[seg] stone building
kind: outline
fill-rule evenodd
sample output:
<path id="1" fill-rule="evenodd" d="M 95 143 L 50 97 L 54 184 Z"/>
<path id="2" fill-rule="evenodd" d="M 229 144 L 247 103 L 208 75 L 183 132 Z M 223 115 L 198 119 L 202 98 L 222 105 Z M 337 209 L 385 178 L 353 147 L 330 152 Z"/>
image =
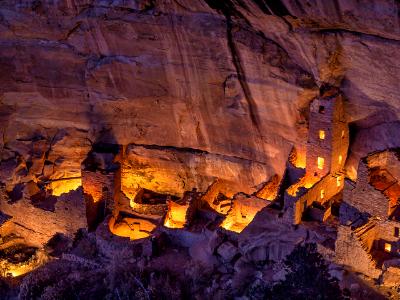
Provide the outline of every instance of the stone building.
<path id="1" fill-rule="evenodd" d="M 400 252 L 400 216 L 399 212 L 400 206 L 400 162 L 398 159 L 398 152 L 389 150 L 373 154 L 363 159 L 360 163 L 358 169 L 356 183 L 346 179 L 343 197 L 343 202 L 340 209 L 340 221 L 342 226 L 349 226 L 356 229 L 368 223 L 372 224 L 370 231 L 374 234 L 370 234 L 366 240 L 368 247 L 366 247 L 367 253 L 376 254 L 377 260 L 388 257 L 382 253 L 386 253 L 394 257 L 399 256 Z"/>
<path id="2" fill-rule="evenodd" d="M 336 250 L 338 262 L 351 267 L 356 270 L 374 278 L 382 278 L 383 283 L 394 276 L 400 281 L 400 233 L 400 216 L 399 212 L 400 206 L 400 169 L 399 152 L 395 150 L 389 150 L 372 154 L 360 161 L 358 169 L 356 183 L 346 179 L 343 195 L 343 202 L 341 206 L 339 215 L 340 223 L 336 245 Z M 354 241 L 353 246 L 349 245 L 348 240 Z M 359 257 L 365 257 L 361 261 Z"/>
<path id="3" fill-rule="evenodd" d="M 254 196 L 248 196 L 244 194 L 240 193 L 233 197 L 232 206 L 228 212 L 221 226 L 226 229 L 239 233 L 245 229 L 253 220 L 257 213 L 267 206 L 271 204 L 271 201 L 267 200 Z"/>
<path id="4" fill-rule="evenodd" d="M 344 164 L 347 154 L 349 142 L 349 136 L 348 125 L 345 119 L 344 103 L 341 94 L 336 94 L 331 96 L 318 98 L 312 101 L 310 105 L 308 141 L 306 155 L 306 171 L 309 176 L 317 176 L 321 178 L 330 173 L 332 174 L 343 171 Z"/>
<path id="5" fill-rule="evenodd" d="M 183 198 L 177 201 L 168 200 L 167 204 L 168 206 L 168 210 L 164 222 L 164 226 L 171 228 L 184 228 L 189 226 L 193 220 L 195 214 L 197 210 L 200 206 L 200 195 L 194 190 L 184 194 Z"/>
<path id="6" fill-rule="evenodd" d="M 286 190 L 284 197 L 284 207 L 285 213 L 284 218 L 289 222 L 295 224 L 299 224 L 305 212 L 310 209 L 313 205 L 323 210 L 322 215 L 322 220 L 329 218 L 331 204 L 330 200 L 343 189 L 344 179 L 343 169 L 347 154 L 349 142 L 349 134 L 348 127 L 345 117 L 343 98 L 340 94 L 335 93 L 328 96 L 318 98 L 312 101 L 310 105 L 309 126 L 308 143 L 307 141 L 306 174 Z"/>
<path id="7" fill-rule="evenodd" d="M 86 205 L 86 212 L 89 230 L 94 230 L 98 224 L 102 222 L 107 214 L 113 210 L 115 198 L 120 188 L 119 171 L 120 167 L 118 162 L 116 162 L 116 157 L 119 152 L 119 146 L 112 144 L 98 144 L 93 146 L 92 150 L 82 164 L 82 172 L 81 170 L 83 192 Z"/>

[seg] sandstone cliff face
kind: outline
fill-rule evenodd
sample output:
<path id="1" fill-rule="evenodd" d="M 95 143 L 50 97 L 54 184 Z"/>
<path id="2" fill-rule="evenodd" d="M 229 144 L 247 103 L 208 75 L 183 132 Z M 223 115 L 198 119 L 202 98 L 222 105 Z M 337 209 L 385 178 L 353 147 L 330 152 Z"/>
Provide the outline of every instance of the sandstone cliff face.
<path id="1" fill-rule="evenodd" d="M 346 107 L 353 134 L 348 169 L 350 176 L 355 176 L 357 160 L 367 152 L 387 147 L 399 146 L 400 91 L 398 87 L 400 54 L 399 3 L 387 0 L 365 1 L 274 1 L 270 4 L 264 1 L 168 0 L 79 0 L 73 1 L 2 1 L 0 8 L 0 121 L 1 181 L 9 191 L 18 183 L 80 177 L 81 164 L 94 143 L 99 141 L 129 146 L 126 153 L 136 181 L 156 191 L 180 194 L 196 186 L 203 191 L 218 178 L 231 183 L 239 191 L 253 193 L 274 174 L 282 175 L 289 152 L 294 145 L 302 154 L 307 134 L 307 109 L 309 101 L 327 85 L 339 87 L 347 100 Z"/>

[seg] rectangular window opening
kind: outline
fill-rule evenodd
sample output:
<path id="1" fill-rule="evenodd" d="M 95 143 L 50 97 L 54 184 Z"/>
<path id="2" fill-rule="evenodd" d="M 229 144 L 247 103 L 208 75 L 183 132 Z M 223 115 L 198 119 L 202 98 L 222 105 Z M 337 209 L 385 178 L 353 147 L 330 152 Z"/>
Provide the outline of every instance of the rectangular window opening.
<path id="1" fill-rule="evenodd" d="M 385 252 L 389 252 L 390 254 L 391 250 L 391 244 L 387 243 L 386 244 L 385 242 L 384 247 Z"/>
<path id="2" fill-rule="evenodd" d="M 320 195 L 321 199 L 324 199 L 325 193 L 323 189 L 320 191 Z"/>
<path id="3" fill-rule="evenodd" d="M 342 186 L 341 185 L 341 177 L 338 177 L 336 178 L 337 186 L 338 187 Z"/>
<path id="4" fill-rule="evenodd" d="M 323 130 L 319 130 L 319 138 L 320 140 L 324 140 L 325 138 L 325 131 Z"/>
<path id="5" fill-rule="evenodd" d="M 400 229 L 397 227 L 395 227 L 394 230 L 394 235 L 395 237 L 399 237 L 400 235 Z"/>
<path id="6" fill-rule="evenodd" d="M 324 167 L 324 158 L 320 157 L 317 158 L 317 163 L 318 169 L 322 170 Z"/>
<path id="7" fill-rule="evenodd" d="M 319 107 L 319 113 L 324 114 L 325 112 L 325 107 L 321 105 Z"/>
<path id="8" fill-rule="evenodd" d="M 342 155 L 339 155 L 338 159 L 338 163 L 341 164 L 342 162 L 342 158 L 343 160 Z"/>

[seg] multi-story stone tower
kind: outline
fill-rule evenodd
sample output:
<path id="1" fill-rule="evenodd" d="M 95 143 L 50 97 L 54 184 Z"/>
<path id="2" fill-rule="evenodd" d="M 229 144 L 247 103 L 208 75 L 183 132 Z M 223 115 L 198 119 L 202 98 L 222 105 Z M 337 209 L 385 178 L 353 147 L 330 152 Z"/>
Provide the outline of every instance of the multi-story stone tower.
<path id="1" fill-rule="evenodd" d="M 286 220 L 294 224 L 299 224 L 305 211 L 315 203 L 326 208 L 321 219 L 325 219 L 331 214 L 330 210 L 331 206 L 330 199 L 337 194 L 343 189 L 344 178 L 343 171 L 349 144 L 349 134 L 348 125 L 345 118 L 345 113 L 343 99 L 341 95 L 335 91 L 331 91 L 328 95 L 326 94 L 319 98 L 314 99 L 310 105 L 309 124 L 309 129 L 306 158 L 306 171 L 305 176 L 300 179 L 286 190 L 284 198 L 284 207 Z"/>
<path id="2" fill-rule="evenodd" d="M 347 154 L 349 142 L 349 133 L 347 123 L 345 119 L 343 100 L 341 95 L 333 95 L 333 96 L 315 99 L 310 105 L 309 126 L 309 131 L 307 148 L 306 167 L 307 176 L 317 176 L 321 178 L 330 173 L 334 174 L 343 169 Z"/>

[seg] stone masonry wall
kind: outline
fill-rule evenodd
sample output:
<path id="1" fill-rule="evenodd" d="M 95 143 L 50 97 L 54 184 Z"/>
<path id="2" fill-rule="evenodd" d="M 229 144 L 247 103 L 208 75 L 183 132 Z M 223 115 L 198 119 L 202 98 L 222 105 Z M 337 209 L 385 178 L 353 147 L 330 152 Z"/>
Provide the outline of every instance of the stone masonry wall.
<path id="1" fill-rule="evenodd" d="M 388 220 L 386 220 L 378 223 L 376 233 L 377 231 L 376 237 L 376 241 L 374 247 L 379 249 L 382 250 L 384 249 L 384 243 L 388 243 L 391 244 L 391 252 L 398 255 L 398 254 L 400 250 L 400 240 L 399 236 L 395 237 L 395 228 L 399 228 L 397 229 L 400 234 L 400 222 Z"/>
<path id="2" fill-rule="evenodd" d="M 332 132 L 333 124 L 332 120 L 334 112 L 334 100 L 318 99 L 313 100 L 310 106 L 309 129 L 306 163 L 306 172 L 312 176 L 316 174 L 321 177 L 329 173 L 331 163 L 332 139 Z M 318 163 L 317 165 L 318 156 L 324 158 L 324 165 L 322 170 L 318 168 Z M 324 130 L 325 134 L 325 139 L 319 139 L 319 130 Z"/>
<path id="3" fill-rule="evenodd" d="M 374 263 L 371 259 L 369 255 L 362 246 L 359 240 L 353 235 L 350 227 L 344 226 L 339 226 L 337 238 L 335 246 L 336 252 L 336 261 L 337 263 L 351 267 L 354 270 L 362 273 L 373 278 L 378 278 L 382 272 L 378 269 L 377 269 Z"/>
<path id="4" fill-rule="evenodd" d="M 368 183 L 368 171 L 367 167 L 365 163 L 361 161 L 359 165 L 358 172 L 358 178 L 356 183 L 355 188 L 350 191 L 348 189 L 345 194 L 344 201 L 351 206 L 355 208 L 361 212 L 367 213 L 372 216 L 376 216 L 385 219 L 388 217 L 389 205 L 388 199 L 379 191 L 372 186 Z"/>
<path id="5" fill-rule="evenodd" d="M 292 214 L 294 224 L 300 224 L 302 216 L 304 212 L 304 208 L 311 206 L 314 201 L 323 204 L 331 198 L 342 190 L 344 184 L 343 175 L 326 175 L 322 180 L 317 183 L 311 188 L 302 196 L 297 200 L 292 200 L 294 203 L 294 210 L 289 210 L 286 212 Z M 285 203 L 289 201 L 291 197 L 285 193 Z M 323 198 L 321 198 L 321 190 L 323 190 Z M 338 181 L 338 176 L 340 179 L 339 181 L 340 185 L 337 185 Z"/>

